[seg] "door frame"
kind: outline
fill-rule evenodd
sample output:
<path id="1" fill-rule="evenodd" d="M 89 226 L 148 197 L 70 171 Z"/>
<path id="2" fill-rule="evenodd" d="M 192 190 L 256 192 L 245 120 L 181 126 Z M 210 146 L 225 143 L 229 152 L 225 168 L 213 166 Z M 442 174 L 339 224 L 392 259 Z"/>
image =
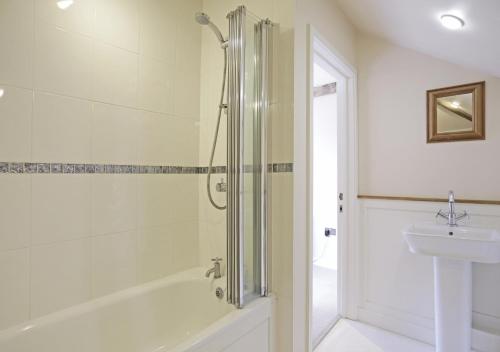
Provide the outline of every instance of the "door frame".
<path id="1" fill-rule="evenodd" d="M 307 87 L 306 124 L 305 139 L 294 142 L 301 144 L 295 147 L 306 148 L 306 160 L 293 166 L 306 174 L 306 191 L 304 200 L 304 193 L 294 191 L 294 202 L 301 202 L 306 205 L 306 213 L 294 211 L 294 217 L 305 217 L 306 231 L 306 248 L 298 249 L 304 242 L 298 233 L 294 236 L 294 290 L 293 294 L 294 328 L 294 334 L 303 334 L 306 342 L 305 351 L 313 351 L 311 331 L 312 317 L 312 175 L 312 134 L 313 112 L 313 75 L 314 59 L 317 55 L 327 62 L 343 82 L 343 87 L 338 90 L 338 136 L 339 140 L 338 179 L 339 186 L 338 191 L 344 193 L 343 209 L 343 216 L 339 216 L 338 230 L 338 284 L 340 288 L 338 298 L 338 316 L 353 319 L 357 319 L 357 307 L 359 287 L 359 278 L 357 266 L 358 209 L 357 205 L 358 179 L 357 126 L 357 73 L 354 67 L 346 60 L 338 52 L 313 26 L 308 25 L 307 32 Z M 304 310 L 307 306 L 305 314 L 305 324 L 297 321 Z M 300 346 L 294 346 L 294 351 L 304 351 Z M 300 267 L 299 263 L 305 263 L 305 268 Z"/>

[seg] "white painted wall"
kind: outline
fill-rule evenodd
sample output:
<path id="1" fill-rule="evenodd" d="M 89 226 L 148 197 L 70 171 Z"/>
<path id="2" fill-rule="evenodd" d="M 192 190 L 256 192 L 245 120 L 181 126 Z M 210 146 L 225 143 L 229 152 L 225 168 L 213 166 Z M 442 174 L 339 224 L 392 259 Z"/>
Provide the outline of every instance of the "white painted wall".
<path id="1" fill-rule="evenodd" d="M 396 195 L 442 197 L 452 188 L 460 198 L 499 199 L 500 186 L 496 181 L 500 169 L 497 154 L 500 149 L 500 122 L 496 117 L 500 102 L 496 97 L 500 92 L 500 79 L 415 52 L 366 35 L 359 35 L 358 42 L 359 103 L 360 193 L 372 195 Z M 360 233 L 361 283 L 362 290 L 359 315 L 361 320 L 428 342 L 433 342 L 433 275 L 431 258 L 409 254 L 401 234 L 401 228 L 418 221 L 433 221 L 435 212 L 445 204 L 377 201 L 361 201 Z M 426 89 L 486 80 L 486 141 L 426 144 Z M 500 301 L 497 296 L 500 291 L 500 265 L 488 265 L 474 264 L 473 275 L 474 344 L 479 351 L 499 351 L 500 345 L 498 336 L 484 334 L 488 332 L 500 335 Z M 471 213 L 472 223 L 500 228 L 500 206 L 463 205 Z"/>
<path id="2" fill-rule="evenodd" d="M 414 51 L 396 46 L 382 40 L 364 35 L 359 35 L 358 42 L 359 101 L 360 194 L 444 197 L 449 189 L 454 189 L 458 197 L 476 199 L 500 199 L 500 183 L 491 181 L 496 179 L 500 171 L 498 160 L 498 150 L 500 150 L 500 119 L 495 117 L 500 109 L 500 79 L 421 54 Z M 448 143 L 426 144 L 426 90 L 436 88 L 479 81 L 486 80 L 486 140 Z"/>

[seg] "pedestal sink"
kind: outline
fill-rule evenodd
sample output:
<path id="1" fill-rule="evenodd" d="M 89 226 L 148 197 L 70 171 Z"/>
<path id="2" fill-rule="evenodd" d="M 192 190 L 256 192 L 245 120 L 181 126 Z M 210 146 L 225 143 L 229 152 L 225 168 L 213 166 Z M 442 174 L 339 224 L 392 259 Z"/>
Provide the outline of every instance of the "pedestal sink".
<path id="1" fill-rule="evenodd" d="M 500 263 L 500 235 L 496 230 L 470 226 L 456 226 L 440 225 L 432 223 L 424 223 L 411 226 L 404 230 L 403 234 L 411 252 L 422 255 L 433 256 L 434 266 L 434 284 L 436 352 L 471 352 L 472 282 L 471 263 Z"/>

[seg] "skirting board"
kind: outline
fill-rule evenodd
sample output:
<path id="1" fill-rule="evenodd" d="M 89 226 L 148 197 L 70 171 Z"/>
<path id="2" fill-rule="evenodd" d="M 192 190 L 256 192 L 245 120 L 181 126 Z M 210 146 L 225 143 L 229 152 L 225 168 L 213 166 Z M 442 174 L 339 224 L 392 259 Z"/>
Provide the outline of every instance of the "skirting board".
<path id="1" fill-rule="evenodd" d="M 404 320 L 400 315 L 397 317 L 384 311 L 384 308 L 378 309 L 363 307 L 358 307 L 358 319 L 363 322 L 416 340 L 432 345 L 434 345 L 434 330 L 430 327 L 417 325 L 411 322 L 411 316 Z M 500 351 L 500 336 L 495 334 L 476 329 L 472 329 L 472 346 L 475 352 L 496 352 Z M 429 325 L 433 325 L 432 320 L 429 320 Z"/>

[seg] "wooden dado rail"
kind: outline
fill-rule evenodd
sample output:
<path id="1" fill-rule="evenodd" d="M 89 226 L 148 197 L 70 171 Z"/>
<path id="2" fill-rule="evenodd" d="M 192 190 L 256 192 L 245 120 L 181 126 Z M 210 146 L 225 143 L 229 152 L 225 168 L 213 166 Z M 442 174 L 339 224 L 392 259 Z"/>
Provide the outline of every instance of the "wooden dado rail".
<path id="1" fill-rule="evenodd" d="M 397 196 L 391 196 L 369 195 L 358 195 L 358 199 L 371 199 L 386 200 L 405 201 L 409 201 L 432 202 L 448 202 L 448 198 L 437 198 L 419 197 Z M 454 200 L 458 203 L 478 204 L 491 205 L 500 205 L 500 200 L 494 200 L 462 199 L 458 199 L 458 198 Z"/>

